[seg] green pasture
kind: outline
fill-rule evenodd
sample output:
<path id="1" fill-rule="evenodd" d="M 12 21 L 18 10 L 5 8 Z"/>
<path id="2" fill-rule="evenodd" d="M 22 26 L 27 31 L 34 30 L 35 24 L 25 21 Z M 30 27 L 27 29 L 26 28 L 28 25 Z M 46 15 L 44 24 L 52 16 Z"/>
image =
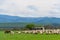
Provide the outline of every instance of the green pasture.
<path id="1" fill-rule="evenodd" d="M 20 34 L 16 34 L 18 33 L 12 34 L 5 34 L 4 31 L 0 31 L 0 40 L 60 40 L 60 34 L 47 34 L 49 35 L 43 34 L 22 34 L 24 33 Z"/>

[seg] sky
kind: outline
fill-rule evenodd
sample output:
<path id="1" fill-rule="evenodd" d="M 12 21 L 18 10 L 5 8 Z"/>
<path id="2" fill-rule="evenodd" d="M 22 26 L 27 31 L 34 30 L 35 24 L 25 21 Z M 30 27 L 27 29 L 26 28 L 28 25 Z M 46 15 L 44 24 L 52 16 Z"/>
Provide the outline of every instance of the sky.
<path id="1" fill-rule="evenodd" d="M 59 17 L 60 19 L 60 0 L 0 0 L 0 14 L 5 15 L 15 16 L 24 17 Z"/>

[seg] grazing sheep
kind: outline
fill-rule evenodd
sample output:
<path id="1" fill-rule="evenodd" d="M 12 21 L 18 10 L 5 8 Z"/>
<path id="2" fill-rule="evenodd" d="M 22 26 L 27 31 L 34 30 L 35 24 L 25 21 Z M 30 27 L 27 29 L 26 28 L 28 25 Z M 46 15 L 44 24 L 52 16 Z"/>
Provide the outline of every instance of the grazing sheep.
<path id="1" fill-rule="evenodd" d="M 53 30 L 53 33 L 56 34 L 58 33 L 57 30 Z"/>
<path id="2" fill-rule="evenodd" d="M 60 34 L 60 29 L 57 29 L 57 33 Z"/>
<path id="3" fill-rule="evenodd" d="M 40 31 L 40 34 L 43 34 L 43 31 Z"/>
<path id="4" fill-rule="evenodd" d="M 28 33 L 28 31 L 23 31 L 23 33 Z"/>
<path id="5" fill-rule="evenodd" d="M 46 34 L 49 34 L 50 33 L 49 30 L 46 30 Z"/>
<path id="6" fill-rule="evenodd" d="M 14 34 L 14 32 L 12 31 L 9 33 Z"/>
<path id="7" fill-rule="evenodd" d="M 57 33 L 60 34 L 60 31 Z"/>
<path id="8" fill-rule="evenodd" d="M 38 32 L 34 30 L 33 33 L 34 34 L 38 34 Z"/>
<path id="9" fill-rule="evenodd" d="M 20 34 L 22 32 L 19 31 L 17 31 L 15 32 Z"/>
<path id="10" fill-rule="evenodd" d="M 25 33 L 23 30 L 21 33 Z"/>
<path id="11" fill-rule="evenodd" d="M 52 34 L 53 30 L 52 31 L 51 29 L 47 31 L 49 32 L 47 33 Z"/>
<path id="12" fill-rule="evenodd" d="M 26 31 L 30 34 L 32 32 L 30 31 Z"/>
<path id="13" fill-rule="evenodd" d="M 35 31 L 32 32 L 35 33 Z"/>
<path id="14" fill-rule="evenodd" d="M 7 33 L 14 34 L 14 32 L 9 30 L 7 30 L 3 33 Z"/>
<path id="15" fill-rule="evenodd" d="M 22 32 L 19 31 L 18 33 L 20 34 Z"/>

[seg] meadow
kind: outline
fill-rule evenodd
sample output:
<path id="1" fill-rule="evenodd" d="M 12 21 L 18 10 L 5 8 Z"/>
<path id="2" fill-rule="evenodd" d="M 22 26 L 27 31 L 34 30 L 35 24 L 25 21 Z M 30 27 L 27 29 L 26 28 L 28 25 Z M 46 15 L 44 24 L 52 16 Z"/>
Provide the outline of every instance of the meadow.
<path id="1" fill-rule="evenodd" d="M 5 34 L 4 31 L 0 31 L 0 40 L 60 40 L 60 34 L 47 34 L 49 35 L 43 34 L 23 34 L 25 33 L 17 34 L 18 33 L 12 34 Z"/>

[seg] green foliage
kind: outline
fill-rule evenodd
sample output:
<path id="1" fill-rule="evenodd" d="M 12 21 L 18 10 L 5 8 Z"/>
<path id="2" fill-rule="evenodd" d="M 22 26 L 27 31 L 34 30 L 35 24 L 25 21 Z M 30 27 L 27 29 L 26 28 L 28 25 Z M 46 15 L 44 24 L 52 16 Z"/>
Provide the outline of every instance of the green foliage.
<path id="1" fill-rule="evenodd" d="M 23 27 L 27 24 L 29 23 L 0 23 L 0 27 Z"/>
<path id="2" fill-rule="evenodd" d="M 26 25 L 27 30 L 28 29 L 31 29 L 35 27 L 35 25 L 33 24 L 30 24 Z"/>

